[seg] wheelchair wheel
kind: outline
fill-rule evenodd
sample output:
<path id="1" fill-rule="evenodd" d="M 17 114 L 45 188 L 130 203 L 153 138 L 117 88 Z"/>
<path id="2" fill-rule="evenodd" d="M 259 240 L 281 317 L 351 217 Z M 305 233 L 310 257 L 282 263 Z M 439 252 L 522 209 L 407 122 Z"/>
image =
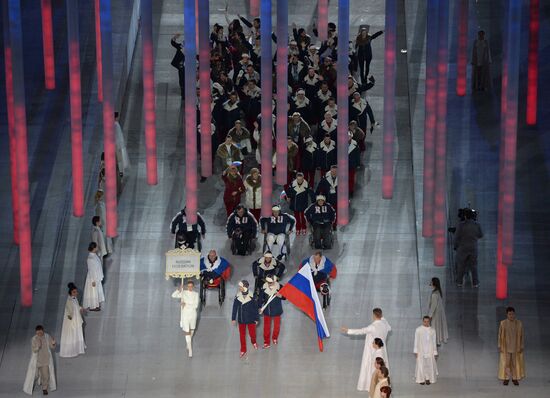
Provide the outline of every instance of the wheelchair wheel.
<path id="1" fill-rule="evenodd" d="M 206 297 L 206 289 L 204 285 L 204 280 L 202 277 L 200 281 L 199 293 L 201 304 L 204 308 Z"/>
<path id="2" fill-rule="evenodd" d="M 219 293 L 219 304 L 221 308 L 225 298 L 225 280 L 222 278 L 218 287 Z"/>
<path id="3" fill-rule="evenodd" d="M 255 297 L 259 297 L 260 289 L 260 277 L 256 277 L 255 279 L 254 294 Z"/>

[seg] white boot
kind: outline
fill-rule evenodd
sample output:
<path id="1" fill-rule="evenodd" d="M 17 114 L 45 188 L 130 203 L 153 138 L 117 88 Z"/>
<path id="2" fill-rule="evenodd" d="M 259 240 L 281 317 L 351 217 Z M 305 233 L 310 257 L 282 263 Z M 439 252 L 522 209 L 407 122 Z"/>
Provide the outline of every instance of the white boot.
<path id="1" fill-rule="evenodd" d="M 187 346 L 188 354 L 189 357 L 192 357 L 192 336 L 190 335 L 186 335 L 185 337 Z"/>

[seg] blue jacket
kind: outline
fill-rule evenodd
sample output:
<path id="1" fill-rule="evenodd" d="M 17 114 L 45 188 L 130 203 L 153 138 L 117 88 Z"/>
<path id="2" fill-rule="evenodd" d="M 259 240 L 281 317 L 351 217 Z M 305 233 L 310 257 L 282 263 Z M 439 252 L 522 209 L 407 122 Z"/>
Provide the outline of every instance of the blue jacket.
<path id="1" fill-rule="evenodd" d="M 232 321 L 236 321 L 240 324 L 253 324 L 259 320 L 259 311 L 258 304 L 256 299 L 252 297 L 252 292 L 249 290 L 248 294 L 251 300 L 244 304 L 239 300 L 240 293 L 236 296 L 233 303 L 232 316 Z"/>
<path id="2" fill-rule="evenodd" d="M 185 233 L 187 230 L 186 216 L 185 209 L 183 209 L 172 219 L 171 224 L 171 232 L 174 233 L 180 232 L 181 233 Z M 197 212 L 197 224 L 192 225 L 193 231 L 198 232 L 203 236 L 206 232 L 206 228 L 204 220 L 201 215 Z"/>
<path id="3" fill-rule="evenodd" d="M 238 228 L 242 230 L 251 233 L 254 237 L 256 234 L 258 225 L 256 220 L 252 214 L 248 211 L 241 217 L 238 216 L 237 211 L 234 211 L 228 218 L 226 228 L 228 237 L 232 237 L 234 231 Z"/>
<path id="4" fill-rule="evenodd" d="M 260 223 L 261 229 L 267 231 L 267 233 L 271 233 L 276 235 L 280 234 L 284 234 L 293 229 L 295 224 L 295 218 L 286 213 L 280 212 L 278 216 L 276 217 L 272 215 L 268 217 L 264 217 L 260 218 Z"/>
<path id="5" fill-rule="evenodd" d="M 316 224 L 320 223 L 331 224 L 334 222 L 336 215 L 334 208 L 330 204 L 326 202 L 321 206 L 315 202 L 306 209 L 305 213 L 305 217 L 307 221 L 311 224 Z"/>
<path id="6" fill-rule="evenodd" d="M 295 179 L 288 188 L 286 192 L 288 197 L 290 201 L 289 206 L 291 210 L 298 212 L 303 212 L 308 207 L 310 203 L 314 201 L 314 193 L 305 179 L 301 186 L 297 186 L 299 185 Z"/>
<path id="7" fill-rule="evenodd" d="M 263 315 L 273 317 L 282 315 L 283 311 L 282 304 L 282 300 L 287 300 L 283 297 L 281 298 L 275 297 L 266 307 L 263 312 Z M 270 296 L 265 292 L 263 288 L 260 290 L 261 308 L 267 302 Z M 280 285 L 278 291 L 284 286 Z"/>

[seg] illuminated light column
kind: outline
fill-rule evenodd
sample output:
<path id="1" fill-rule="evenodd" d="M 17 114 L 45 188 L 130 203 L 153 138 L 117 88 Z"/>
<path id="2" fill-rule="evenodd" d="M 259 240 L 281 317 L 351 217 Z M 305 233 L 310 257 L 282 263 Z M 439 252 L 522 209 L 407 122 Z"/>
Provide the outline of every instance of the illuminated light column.
<path id="1" fill-rule="evenodd" d="M 55 88 L 55 70 L 54 47 L 53 38 L 52 15 L 52 9 L 51 0 L 41 0 L 42 33 L 43 43 L 44 70 L 45 76 L 45 87 L 50 90 Z"/>
<path id="2" fill-rule="evenodd" d="M 105 191 L 107 234 L 108 237 L 117 237 L 117 187 L 116 164 L 116 150 L 114 126 L 114 96 L 113 77 L 112 42 L 112 27 L 111 4 L 111 0 L 101 0 L 100 7 L 102 59 L 103 97 L 103 120 L 104 142 L 106 188 Z"/>
<path id="3" fill-rule="evenodd" d="M 469 12 L 469 0 L 460 0 L 459 7 L 458 35 L 457 56 L 457 66 L 456 89 L 456 94 L 459 96 L 465 96 L 467 83 L 467 67 L 468 63 L 467 60 L 468 56 L 467 52 L 468 44 L 468 26 L 469 20 L 468 16 Z"/>
<path id="4" fill-rule="evenodd" d="M 196 30 L 195 26 L 196 22 L 196 17 L 195 0 L 184 0 L 184 36 L 185 72 L 185 113 L 184 117 L 185 139 L 185 183 L 186 215 L 188 225 L 192 225 L 197 223 L 197 215 L 198 201 L 197 197 L 198 189 L 197 162 L 197 140 L 196 103 L 197 99 L 196 92 L 196 81 L 197 65 L 196 58 L 197 52 L 195 36 Z"/>
<path id="5" fill-rule="evenodd" d="M 32 305 L 32 255 L 30 221 L 30 205 L 28 171 L 27 123 L 26 119 L 23 54 L 20 0 L 8 0 L 7 4 L 9 19 L 9 41 L 11 45 L 12 60 L 13 94 L 13 105 L 15 133 L 16 138 L 17 178 L 19 221 L 19 233 L 20 273 L 20 283 L 21 305 L 26 308 Z"/>
<path id="6" fill-rule="evenodd" d="M 262 196 L 262 207 L 261 216 L 269 216 L 271 213 L 272 201 L 272 155 L 273 151 L 272 134 L 272 61 L 271 38 L 272 27 L 271 20 L 271 14 L 272 4 L 271 0 L 262 0 L 261 5 L 261 25 L 260 29 L 261 37 L 261 130 L 261 158 L 262 180 L 261 188 Z M 286 39 L 280 36 L 279 40 L 283 41 Z"/>
<path id="7" fill-rule="evenodd" d="M 447 1 L 441 1 L 439 5 L 439 21 L 438 34 L 437 89 L 436 98 L 437 102 L 436 111 L 437 118 L 435 134 L 435 157 L 434 216 L 434 263 L 437 267 L 445 265 L 446 237 L 447 232 L 446 225 L 447 218 L 446 201 L 446 142 L 447 126 L 446 122 L 447 114 L 448 74 L 448 29 L 449 5 Z"/>
<path id="8" fill-rule="evenodd" d="M 503 60 L 506 73 L 503 73 L 502 82 L 502 102 L 501 109 L 506 111 L 501 115 L 501 151 L 499 191 L 499 222 L 497 226 L 497 298 L 502 299 L 507 297 L 507 272 L 504 272 L 506 268 L 512 265 L 514 244 L 515 194 L 515 184 L 517 136 L 518 102 L 519 62 L 520 54 L 521 14 L 522 0 L 509 0 L 507 12 L 507 27 L 504 39 L 504 46 L 505 50 Z"/>
<path id="9" fill-rule="evenodd" d="M 528 125 L 535 125 L 537 121 L 538 67 L 539 35 L 540 21 L 539 23 L 540 4 L 539 0 L 530 0 L 529 38 L 528 59 L 527 96 L 526 121 Z"/>
<path id="10" fill-rule="evenodd" d="M 384 109 L 383 118 L 384 122 L 383 139 L 383 165 L 382 188 L 382 195 L 383 199 L 390 199 L 393 197 L 394 173 L 393 162 L 394 164 L 394 140 L 396 127 L 395 114 L 395 96 L 396 74 L 396 51 L 397 13 L 397 0 L 386 0 L 385 7 L 385 15 L 386 15 L 384 36 L 385 36 L 384 80 Z"/>
<path id="11" fill-rule="evenodd" d="M 70 105 L 71 119 L 71 135 L 73 200 L 73 216 L 82 217 L 84 213 L 83 161 L 82 144 L 82 111 L 81 88 L 80 56 L 79 35 L 79 22 L 78 24 L 79 11 L 78 0 L 66 0 L 67 18 L 67 30 L 69 61 Z"/>
<path id="12" fill-rule="evenodd" d="M 147 183 L 154 186 L 158 183 L 157 160 L 156 127 L 156 121 L 154 63 L 153 37 L 152 26 L 152 0 L 141 0 L 142 54 L 143 102 L 145 128 L 146 167 Z"/>
<path id="13" fill-rule="evenodd" d="M 212 131 L 211 126 L 211 97 L 210 74 L 210 54 L 209 31 L 209 1 L 204 1 L 198 9 L 199 43 L 199 76 L 200 94 L 199 98 L 200 110 L 201 140 L 201 176 L 208 177 L 212 175 L 212 149 L 211 135 Z"/>
<path id="14" fill-rule="evenodd" d="M 348 98 L 348 88 L 347 84 L 349 71 L 348 69 L 349 43 L 349 22 L 350 0 L 339 0 L 338 5 L 338 38 L 337 51 L 338 55 L 337 70 L 337 90 L 338 118 L 340 121 L 337 126 L 337 163 L 338 167 L 337 206 L 337 217 L 339 225 L 347 225 L 349 221 L 349 186 L 348 182 L 349 178 L 348 141 L 348 115 L 349 111 Z"/>
<path id="15" fill-rule="evenodd" d="M 328 0 L 318 0 L 318 16 L 317 25 L 318 37 L 320 41 L 326 41 L 328 37 Z"/>
<path id="16" fill-rule="evenodd" d="M 439 0 L 428 0 L 427 6 L 426 25 L 426 56 L 425 103 L 424 138 L 423 183 L 423 214 L 422 237 L 429 237 L 433 236 L 435 169 L 435 143 L 436 113 L 437 101 L 436 97 L 437 89 L 437 57 L 438 25 L 438 12 Z"/>
<path id="17" fill-rule="evenodd" d="M 11 44 L 9 38 L 9 20 L 8 15 L 7 2 L 3 2 L 2 16 L 3 28 L 4 52 L 5 79 L 6 85 L 6 106 L 8 126 L 10 161 L 11 194 L 12 204 L 13 239 L 15 244 L 19 244 L 19 223 L 18 208 L 19 204 L 17 190 L 17 170 L 16 166 L 17 162 L 16 136 L 13 111 L 14 107 L 12 65 L 12 55 Z"/>
<path id="18" fill-rule="evenodd" d="M 288 0 L 277 0 L 277 36 L 279 39 L 277 45 L 277 59 L 276 74 L 277 78 L 276 89 L 277 116 L 276 120 L 277 130 L 276 150 L 277 154 L 276 182 L 281 185 L 287 184 L 287 138 L 288 116 L 287 114 L 288 102 L 287 98 L 288 94 L 288 30 Z"/>
<path id="19" fill-rule="evenodd" d="M 102 58 L 101 35 L 100 12 L 100 0 L 94 0 L 94 6 L 95 28 L 95 37 L 96 59 L 97 78 L 98 92 L 98 101 L 101 102 L 103 101 L 103 97 Z"/>
<path id="20" fill-rule="evenodd" d="M 258 16 L 260 13 L 260 0 L 250 0 L 250 15 L 253 17 L 258 17 Z M 262 178 L 262 182 L 263 184 L 263 180 Z"/>

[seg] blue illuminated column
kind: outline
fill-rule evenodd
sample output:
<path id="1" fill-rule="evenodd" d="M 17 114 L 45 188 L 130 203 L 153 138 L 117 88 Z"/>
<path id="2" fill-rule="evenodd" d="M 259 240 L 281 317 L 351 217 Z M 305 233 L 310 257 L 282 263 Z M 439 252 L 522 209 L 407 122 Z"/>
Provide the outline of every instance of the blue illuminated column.
<path id="1" fill-rule="evenodd" d="M 337 157 L 338 173 L 337 202 L 337 216 L 339 225 L 347 225 L 349 221 L 349 185 L 348 134 L 348 115 L 349 111 L 348 100 L 348 88 L 347 84 L 348 80 L 349 34 L 349 0 L 339 0 L 338 5 L 338 38 L 337 51 L 338 55 L 337 66 L 337 90 L 338 118 L 339 122 L 337 126 Z"/>
<path id="2" fill-rule="evenodd" d="M 261 112 L 261 157 L 262 179 L 261 189 L 262 193 L 262 216 L 267 216 L 271 214 L 272 200 L 272 155 L 273 151 L 272 134 L 272 64 L 271 37 L 272 28 L 271 19 L 271 0 L 262 0 L 260 9 L 261 25 Z"/>
<path id="3" fill-rule="evenodd" d="M 504 45 L 501 99 L 501 139 L 499 185 L 499 198 L 497 228 L 497 281 L 496 297 L 504 300 L 507 296 L 507 269 L 512 265 L 514 244 L 515 192 L 516 157 L 517 137 L 518 97 L 519 62 L 520 56 L 521 18 L 522 0 L 508 0 L 506 27 L 504 38 Z"/>
<path id="4" fill-rule="evenodd" d="M 278 39 L 277 48 L 277 60 L 276 71 L 277 81 L 276 86 L 277 120 L 276 118 L 277 132 L 276 136 L 277 167 L 276 180 L 278 184 L 283 185 L 287 183 L 287 133 L 288 117 L 287 112 L 288 102 L 287 98 L 288 94 L 288 6 L 288 0 L 277 0 L 277 35 Z"/>

